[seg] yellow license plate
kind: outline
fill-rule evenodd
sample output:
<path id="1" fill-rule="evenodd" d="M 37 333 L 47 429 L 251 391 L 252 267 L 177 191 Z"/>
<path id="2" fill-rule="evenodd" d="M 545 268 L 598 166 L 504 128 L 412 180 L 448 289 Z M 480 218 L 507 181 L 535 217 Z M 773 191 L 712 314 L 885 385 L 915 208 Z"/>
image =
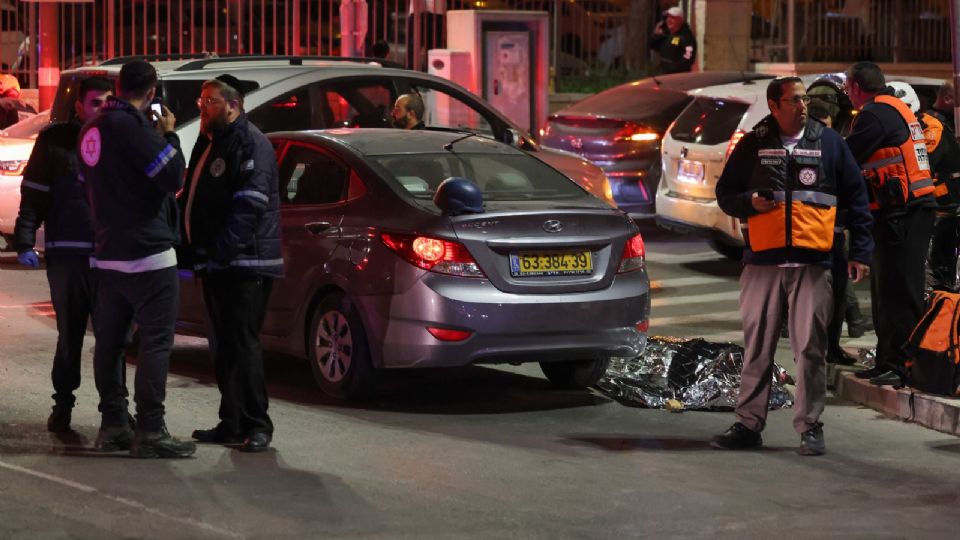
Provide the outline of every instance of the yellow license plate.
<path id="1" fill-rule="evenodd" d="M 593 269 L 591 251 L 578 251 L 576 252 L 552 252 L 518 253 L 510 254 L 511 276 L 516 277 L 552 276 L 575 275 L 590 275 Z"/>

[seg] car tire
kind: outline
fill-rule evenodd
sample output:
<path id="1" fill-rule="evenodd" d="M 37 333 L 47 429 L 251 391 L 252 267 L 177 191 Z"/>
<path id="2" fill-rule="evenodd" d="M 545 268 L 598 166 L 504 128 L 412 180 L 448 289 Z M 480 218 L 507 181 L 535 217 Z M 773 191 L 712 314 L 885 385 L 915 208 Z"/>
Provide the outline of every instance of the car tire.
<path id="1" fill-rule="evenodd" d="M 709 240 L 709 244 L 712 249 L 726 258 L 735 261 L 741 261 L 743 256 L 743 247 L 739 246 L 731 245 L 715 239 Z"/>
<path id="2" fill-rule="evenodd" d="M 342 293 L 337 292 L 326 296 L 315 309 L 311 321 L 308 346 L 308 356 L 315 379 L 323 392 L 338 399 L 351 400 L 360 399 L 371 394 L 375 385 L 376 371 L 372 365 L 369 346 L 361 319 L 355 305 Z"/>
<path id="3" fill-rule="evenodd" d="M 609 363 L 608 357 L 603 359 L 550 362 L 540 362 L 541 369 L 548 380 L 555 386 L 562 389 L 584 389 L 596 385 L 606 371 Z"/>

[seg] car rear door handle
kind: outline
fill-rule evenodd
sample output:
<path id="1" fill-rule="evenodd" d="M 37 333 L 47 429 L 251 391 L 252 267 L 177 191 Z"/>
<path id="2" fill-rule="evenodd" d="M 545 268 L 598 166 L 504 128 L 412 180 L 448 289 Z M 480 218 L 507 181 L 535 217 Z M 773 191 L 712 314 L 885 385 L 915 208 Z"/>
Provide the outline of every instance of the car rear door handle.
<path id="1" fill-rule="evenodd" d="M 331 234 L 329 233 L 337 234 L 339 229 L 329 222 L 311 222 L 304 225 L 304 228 L 310 233 L 316 235 L 324 233 Z"/>

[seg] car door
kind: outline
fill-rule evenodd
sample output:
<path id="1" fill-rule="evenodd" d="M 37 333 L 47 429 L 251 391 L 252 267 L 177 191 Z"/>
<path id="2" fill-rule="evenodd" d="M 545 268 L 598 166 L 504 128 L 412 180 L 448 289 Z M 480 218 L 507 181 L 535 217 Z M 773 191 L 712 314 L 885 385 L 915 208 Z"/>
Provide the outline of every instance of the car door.
<path id="1" fill-rule="evenodd" d="M 264 326 L 264 332 L 272 335 L 283 336 L 292 333 L 299 310 L 303 308 L 312 290 L 322 279 L 327 262 L 336 255 L 341 246 L 342 203 L 347 197 L 351 174 L 350 169 L 326 150 L 302 142 L 291 141 L 286 144 L 280 159 L 280 192 L 282 250 L 285 277 L 274 284 L 271 300 Z"/>

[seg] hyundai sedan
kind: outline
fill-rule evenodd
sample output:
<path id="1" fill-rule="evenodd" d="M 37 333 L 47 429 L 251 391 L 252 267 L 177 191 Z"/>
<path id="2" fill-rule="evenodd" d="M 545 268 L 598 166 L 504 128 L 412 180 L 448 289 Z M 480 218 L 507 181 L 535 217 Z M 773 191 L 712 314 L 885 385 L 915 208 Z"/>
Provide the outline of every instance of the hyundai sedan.
<path id="1" fill-rule="evenodd" d="M 558 386 L 583 388 L 594 384 L 605 371 L 609 357 L 639 355 L 645 344 L 650 305 L 643 239 L 631 220 L 553 168 L 515 147 L 465 132 L 376 129 L 341 129 L 270 134 L 279 159 L 283 254 L 286 276 L 275 283 L 262 334 L 264 348 L 308 358 L 320 388 L 334 397 L 351 398 L 370 393 L 377 369 L 452 366 L 491 363 L 539 362 L 546 377 Z M 482 191 L 482 213 L 446 215 L 433 199 L 439 185 L 450 176 L 469 179 Z M 180 332 L 204 335 L 203 299 L 189 271 L 183 271 Z"/>

